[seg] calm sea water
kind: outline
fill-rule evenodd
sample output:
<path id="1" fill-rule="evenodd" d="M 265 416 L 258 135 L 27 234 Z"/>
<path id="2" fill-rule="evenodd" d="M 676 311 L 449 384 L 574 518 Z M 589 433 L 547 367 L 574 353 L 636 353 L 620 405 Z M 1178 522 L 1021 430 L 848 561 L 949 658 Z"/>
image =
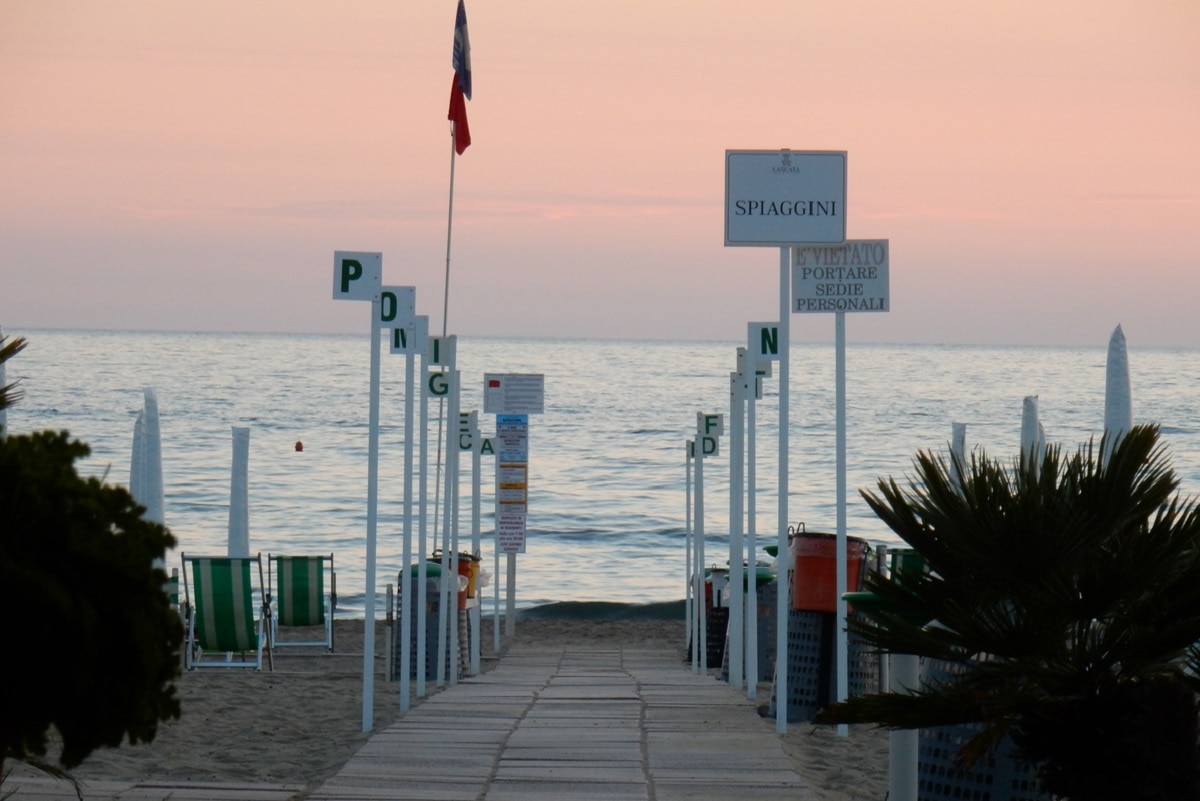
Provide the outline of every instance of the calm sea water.
<path id="1" fill-rule="evenodd" d="M 227 542 L 233 426 L 251 428 L 249 471 L 251 549 L 264 552 L 336 553 L 341 614 L 362 616 L 364 595 L 370 341 L 364 336 L 9 330 L 30 340 L 28 348 L 8 365 L 8 380 L 19 378 L 26 397 L 8 412 L 10 432 L 63 428 L 93 448 L 80 472 L 127 484 L 134 424 L 146 386 L 155 388 L 160 408 L 167 524 L 187 552 L 223 553 Z M 684 597 L 685 442 L 694 432 L 696 412 L 728 412 L 728 381 L 738 343 L 705 343 L 463 338 L 458 347 L 464 410 L 480 408 L 484 372 L 543 373 L 546 386 L 546 414 L 530 418 L 529 551 L 518 558 L 518 604 L 522 607 L 556 601 L 655 602 Z M 1102 429 L 1107 342 L 1092 348 L 850 345 L 847 352 L 849 533 L 869 540 L 896 542 L 856 494 L 882 477 L 906 474 L 918 449 L 945 449 L 953 422 L 967 423 L 967 446 L 1010 459 L 1019 451 L 1022 398 L 1037 394 L 1048 440 L 1072 449 Z M 804 522 L 809 531 L 835 530 L 834 352 L 830 345 L 794 345 L 792 359 L 790 523 Z M 1130 349 L 1135 421 L 1160 423 L 1185 495 L 1200 495 L 1200 351 Z M 377 587 L 395 581 L 401 566 L 404 358 L 383 354 Z M 771 378 L 758 408 L 758 530 L 771 539 L 776 529 L 777 378 Z M 727 458 L 706 462 L 706 526 L 710 561 L 725 563 L 723 532 L 728 525 Z M 484 567 L 491 567 L 491 495 L 485 489 Z M 490 488 L 493 468 L 485 463 L 482 484 Z M 495 420 L 482 418 L 485 435 Z"/>

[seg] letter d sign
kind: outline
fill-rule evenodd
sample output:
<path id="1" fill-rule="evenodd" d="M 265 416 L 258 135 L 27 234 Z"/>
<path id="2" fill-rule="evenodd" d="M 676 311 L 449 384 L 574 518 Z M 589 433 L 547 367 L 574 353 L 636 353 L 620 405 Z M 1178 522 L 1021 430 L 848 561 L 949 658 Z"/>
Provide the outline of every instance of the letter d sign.
<path id="1" fill-rule="evenodd" d="M 382 268 L 382 253 L 375 253 L 336 251 L 334 255 L 333 291 L 332 297 L 336 300 L 373 300 L 379 297 L 381 288 Z"/>

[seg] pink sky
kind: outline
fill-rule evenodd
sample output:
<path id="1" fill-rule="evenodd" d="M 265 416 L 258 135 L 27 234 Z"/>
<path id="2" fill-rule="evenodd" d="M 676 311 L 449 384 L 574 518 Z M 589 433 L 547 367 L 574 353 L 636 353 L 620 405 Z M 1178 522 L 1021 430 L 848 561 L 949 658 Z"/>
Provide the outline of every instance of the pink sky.
<path id="1" fill-rule="evenodd" d="M 450 330 L 461 334 L 741 340 L 747 321 L 778 317 L 777 249 L 723 247 L 725 149 L 815 149 L 848 151 L 848 236 L 891 240 L 891 313 L 851 315 L 851 341 L 1105 345 L 1114 325 L 1122 323 L 1132 346 L 1200 346 L 1200 4 L 1192 0 L 1021 2 L 892 2 L 467 0 L 475 83 L 469 113 L 474 143 L 456 163 Z M 337 249 L 384 252 L 384 283 L 417 286 L 418 307 L 440 331 L 450 162 L 448 105 L 455 0 L 328 2 L 74 2 L 7 0 L 0 9 L 0 326 L 365 332 L 368 310 L 331 299 L 332 253 Z M 830 339 L 832 318 L 808 314 L 791 320 L 798 339 Z"/>

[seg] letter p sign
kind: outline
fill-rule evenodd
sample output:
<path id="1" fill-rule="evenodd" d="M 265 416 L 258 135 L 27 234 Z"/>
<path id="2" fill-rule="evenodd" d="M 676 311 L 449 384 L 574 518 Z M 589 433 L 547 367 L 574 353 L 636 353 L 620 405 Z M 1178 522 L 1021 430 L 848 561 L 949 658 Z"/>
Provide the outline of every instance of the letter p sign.
<path id="1" fill-rule="evenodd" d="M 375 253 L 336 251 L 334 255 L 333 300 L 373 300 L 378 297 L 381 289 L 382 267 L 382 253 Z"/>

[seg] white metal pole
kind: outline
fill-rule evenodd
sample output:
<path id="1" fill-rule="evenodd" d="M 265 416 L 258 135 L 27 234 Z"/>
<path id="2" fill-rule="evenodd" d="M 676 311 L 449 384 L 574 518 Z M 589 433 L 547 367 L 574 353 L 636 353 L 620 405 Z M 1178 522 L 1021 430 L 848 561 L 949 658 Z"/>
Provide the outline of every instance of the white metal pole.
<path id="1" fill-rule="evenodd" d="M 413 512 L 414 425 L 415 375 L 415 342 L 410 342 L 405 355 L 405 441 L 404 458 L 405 462 L 403 543 L 400 582 L 402 612 L 400 622 L 401 633 L 400 650 L 402 669 L 400 673 L 400 713 L 407 712 L 410 706 L 411 672 L 412 600 L 412 572 L 410 568 L 412 558 Z"/>
<path id="2" fill-rule="evenodd" d="M 891 801 L 918 801 L 919 729 L 892 730 L 889 735 L 889 785 L 887 798 Z M 911 654 L 890 654 L 889 659 L 890 680 L 888 688 L 891 693 L 904 693 L 916 691 L 920 685 L 920 665 L 918 656 Z"/>
<path id="3" fill-rule="evenodd" d="M 837 702 L 848 699 L 848 637 L 846 629 L 847 605 L 844 595 L 847 591 L 847 556 L 846 399 L 846 372 L 845 353 L 846 347 L 845 312 L 837 312 L 835 316 L 836 339 L 836 452 L 837 531 L 836 544 L 836 636 Z M 840 724 L 837 729 L 839 735 L 846 736 L 849 728 L 844 724 Z"/>
<path id="4" fill-rule="evenodd" d="M 365 603 L 363 673 L 362 730 L 369 733 L 373 728 L 375 631 L 376 538 L 378 495 L 379 418 L 380 364 L 381 335 L 379 323 L 381 302 L 377 294 L 371 304 L 371 346 L 370 369 L 369 425 L 368 480 L 365 582 Z"/>
<path id="5" fill-rule="evenodd" d="M 701 457 L 700 450 L 703 446 L 701 436 L 696 436 L 692 455 L 691 508 L 692 556 L 691 566 L 693 603 L 691 625 L 692 665 L 694 674 L 701 671 L 700 645 L 700 630 L 701 608 L 704 603 L 704 590 L 703 567 L 699 547 L 697 523 L 697 492 Z"/>
<path id="6" fill-rule="evenodd" d="M 448 642 L 449 678 L 450 684 L 457 684 L 460 674 L 460 655 L 458 593 L 458 585 L 460 581 L 460 547 L 459 543 L 460 517 L 460 479 L 461 451 L 457 439 L 457 431 L 460 420 L 461 401 L 457 391 L 460 381 L 459 371 L 454 370 L 454 385 L 453 396 L 450 402 L 451 412 L 447 419 L 447 468 L 449 492 L 447 498 L 448 502 L 447 533 L 444 539 L 449 554 L 451 583 L 448 589 L 450 600 L 448 607 Z M 455 441 L 452 447 L 450 441 L 452 437 Z"/>
<path id="7" fill-rule="evenodd" d="M 761 382 L 755 365 L 755 373 L 747 401 L 747 431 L 746 436 L 747 458 L 746 490 L 747 498 L 747 533 L 746 544 L 748 571 L 747 599 L 745 614 L 746 633 L 745 637 L 747 697 L 752 700 L 757 697 L 758 672 L 757 567 L 756 534 L 756 402 Z"/>
<path id="8" fill-rule="evenodd" d="M 505 633 L 510 639 L 515 636 L 516 630 L 516 553 L 508 553 L 506 568 L 506 600 Z"/>
<path id="9" fill-rule="evenodd" d="M 440 541 L 442 549 L 439 603 L 439 616 L 437 680 L 438 686 L 445 686 L 449 673 L 450 645 L 448 627 L 453 616 L 451 606 L 456 607 L 456 596 L 451 593 L 452 582 L 456 581 L 456 575 L 452 573 L 450 533 L 452 521 L 452 509 L 453 503 L 452 490 L 454 478 L 451 466 L 457 449 L 449 447 L 447 443 L 443 476 L 442 519 L 442 535 Z M 446 424 L 440 427 L 448 437 L 452 428 L 449 420 L 456 420 L 455 386 L 456 380 L 454 365 L 449 364 L 445 373 L 447 387 Z"/>
<path id="10" fill-rule="evenodd" d="M 417 602 L 412 612 L 417 618 L 416 660 L 417 670 L 416 692 L 419 697 L 426 696 L 427 618 L 428 590 L 427 586 L 428 520 L 429 384 L 432 373 L 428 369 L 429 356 L 427 351 L 422 354 L 422 387 L 420 395 L 420 456 L 418 517 L 419 525 Z"/>
<path id="11" fill-rule="evenodd" d="M 697 633 L 694 664 L 694 669 L 698 672 L 707 672 L 707 588 L 704 575 L 705 567 L 704 486 L 704 435 L 701 427 L 697 435 L 697 448 L 695 464 L 695 482 L 693 496 L 695 507 L 693 518 L 695 544 L 697 587 L 697 610 L 696 619 Z M 714 579 L 713 585 L 714 597 L 716 588 Z"/>
<path id="12" fill-rule="evenodd" d="M 745 606 L 743 561 L 744 491 L 744 397 L 746 349 L 738 348 L 738 370 L 730 374 L 730 404 L 731 426 L 729 454 L 730 462 L 729 576 L 730 600 L 728 630 L 729 664 L 729 682 L 738 689 L 744 687 L 744 622 Z"/>
<path id="13" fill-rule="evenodd" d="M 450 173 L 448 207 L 447 236 L 444 281 L 443 323 L 442 336 L 446 337 L 448 333 L 448 303 L 450 284 L 451 247 L 452 239 L 452 228 L 454 197 L 454 187 L 456 156 L 455 134 L 452 127 L 450 155 Z"/>
<path id="14" fill-rule="evenodd" d="M 500 544 L 498 536 L 498 525 L 500 508 L 497 482 L 499 474 L 498 457 L 492 461 L 494 465 L 493 498 L 493 519 L 495 523 L 493 529 L 493 635 L 494 652 L 499 653 L 501 645 L 500 623 L 501 619 L 500 610 L 501 595 L 500 590 L 501 583 L 500 578 Z"/>
<path id="15" fill-rule="evenodd" d="M 472 555 L 474 559 L 481 556 L 481 478 L 482 458 L 481 435 L 477 424 L 472 433 Z M 477 563 L 472 568 L 476 578 L 476 585 L 474 603 L 468 613 L 471 622 L 470 661 L 472 675 L 480 672 L 480 641 L 481 594 L 479 590 L 479 567 Z"/>
<path id="16" fill-rule="evenodd" d="M 685 444 L 685 564 L 684 568 L 685 584 L 685 646 L 692 642 L 692 628 L 694 599 L 693 586 L 692 523 L 692 460 L 694 449 L 694 440 L 688 440 Z"/>
<path id="17" fill-rule="evenodd" d="M 787 732 L 788 668 L 787 660 L 789 592 L 788 522 L 789 469 L 788 444 L 790 417 L 789 413 L 790 307 L 790 249 L 781 246 L 779 262 L 780 275 L 779 368 L 778 491 L 777 573 L 776 678 L 775 682 L 776 710 L 776 732 L 782 734 Z"/>

